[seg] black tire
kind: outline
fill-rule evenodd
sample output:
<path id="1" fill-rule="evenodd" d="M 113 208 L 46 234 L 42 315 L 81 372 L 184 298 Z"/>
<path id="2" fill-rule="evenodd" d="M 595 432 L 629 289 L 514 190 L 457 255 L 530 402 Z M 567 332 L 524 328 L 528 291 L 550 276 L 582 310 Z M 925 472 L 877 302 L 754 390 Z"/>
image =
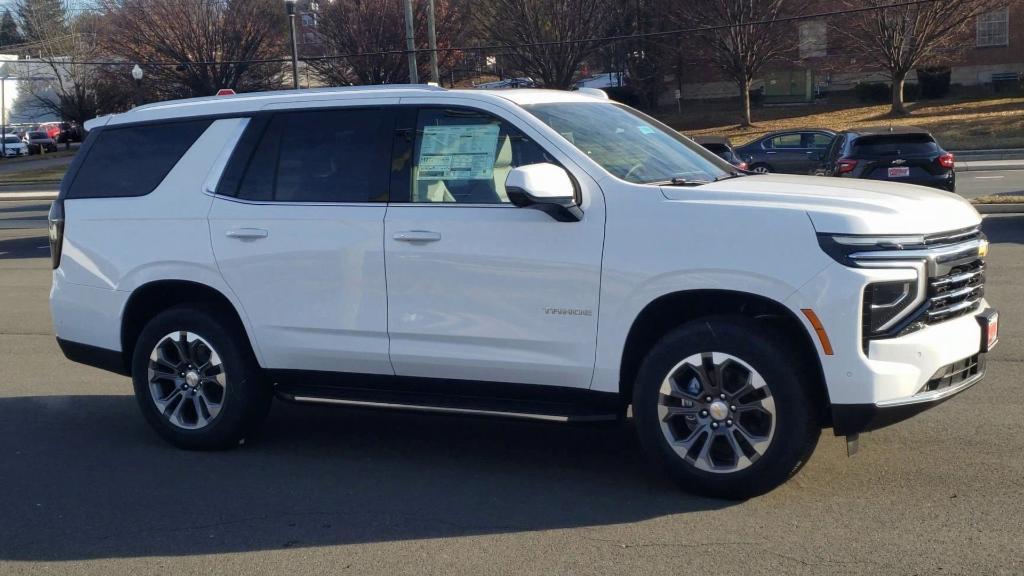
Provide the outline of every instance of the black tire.
<path id="1" fill-rule="evenodd" d="M 749 167 L 749 171 L 754 172 L 759 174 L 758 169 L 764 169 L 768 173 L 773 173 L 774 171 L 771 166 L 763 163 L 757 163 Z"/>
<path id="2" fill-rule="evenodd" d="M 247 436 L 256 431 L 266 416 L 272 401 L 272 388 L 262 375 L 243 330 L 237 321 L 213 307 L 196 304 L 175 306 L 157 315 L 148 322 L 137 339 L 132 360 L 132 375 L 136 399 L 147 422 L 168 442 L 178 447 L 193 450 L 217 450 L 238 446 Z M 218 414 L 203 427 L 196 429 L 186 429 L 174 424 L 159 409 L 150 388 L 148 380 L 151 353 L 164 336 L 179 331 L 191 332 L 209 343 L 219 356 L 227 383 L 221 398 L 222 405 Z"/>
<path id="3" fill-rule="evenodd" d="M 703 495 L 732 499 L 745 499 L 765 493 L 782 484 L 796 473 L 813 453 L 821 433 L 820 407 L 801 355 L 788 347 L 783 338 L 762 323 L 745 317 L 719 316 L 689 322 L 669 332 L 651 350 L 641 365 L 634 388 L 633 401 L 634 420 L 641 443 L 651 460 L 687 491 Z M 739 358 L 759 373 L 770 390 L 775 409 L 774 432 L 764 453 L 745 468 L 732 472 L 714 472 L 699 469 L 676 452 L 663 431 L 658 411 L 662 384 L 672 370 L 688 357 L 706 352 L 719 352 Z M 717 423 L 721 428 L 716 428 L 717 433 L 725 432 L 724 422 Z"/>

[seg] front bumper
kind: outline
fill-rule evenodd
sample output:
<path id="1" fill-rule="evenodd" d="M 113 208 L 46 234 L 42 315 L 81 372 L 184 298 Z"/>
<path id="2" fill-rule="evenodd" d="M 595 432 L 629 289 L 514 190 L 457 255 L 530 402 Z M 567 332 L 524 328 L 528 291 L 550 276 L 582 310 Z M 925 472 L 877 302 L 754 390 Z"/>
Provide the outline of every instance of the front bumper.
<path id="1" fill-rule="evenodd" d="M 980 353 L 974 356 L 953 364 L 939 371 L 928 383 L 934 383 L 935 389 L 926 384 L 925 389 L 917 394 L 907 397 L 868 404 L 833 404 L 832 409 L 832 422 L 835 435 L 846 436 L 878 429 L 902 421 L 933 407 L 961 393 L 982 380 L 985 374 L 985 354 Z M 948 385 L 942 386 L 945 381 Z"/>

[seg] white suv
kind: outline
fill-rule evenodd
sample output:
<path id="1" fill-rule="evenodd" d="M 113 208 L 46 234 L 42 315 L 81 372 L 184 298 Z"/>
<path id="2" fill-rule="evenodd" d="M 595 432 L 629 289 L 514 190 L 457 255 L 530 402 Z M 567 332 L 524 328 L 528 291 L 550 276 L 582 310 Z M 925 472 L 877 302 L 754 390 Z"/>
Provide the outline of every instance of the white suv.
<path id="1" fill-rule="evenodd" d="M 406 86 L 281 92 L 158 103 L 95 120 L 50 212 L 54 272 L 51 303 L 57 338 L 68 358 L 131 376 L 142 413 L 162 437 L 183 448 L 207 449 L 234 446 L 261 423 L 274 396 L 290 401 L 567 421 L 621 420 L 630 412 L 645 450 L 670 476 L 692 491 L 744 498 L 770 490 L 792 476 L 813 451 L 823 426 L 848 437 L 904 418 L 976 384 L 984 373 L 984 354 L 996 339 L 996 316 L 982 297 L 986 243 L 974 208 L 955 195 L 906 185 L 742 173 L 671 129 L 634 110 L 587 94 L 537 90 L 463 91 Z"/>

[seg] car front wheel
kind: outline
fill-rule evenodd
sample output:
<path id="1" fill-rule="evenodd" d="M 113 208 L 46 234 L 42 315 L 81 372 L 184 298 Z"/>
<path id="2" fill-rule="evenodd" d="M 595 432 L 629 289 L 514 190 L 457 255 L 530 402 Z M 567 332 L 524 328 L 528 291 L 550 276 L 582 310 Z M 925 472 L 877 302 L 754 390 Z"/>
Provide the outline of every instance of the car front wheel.
<path id="1" fill-rule="evenodd" d="M 750 168 L 750 171 L 757 174 L 767 174 L 772 173 L 772 169 L 768 165 L 764 164 L 756 164 Z"/>
<path id="2" fill-rule="evenodd" d="M 641 366 L 634 389 L 633 408 L 635 422 L 642 445 L 654 462 L 685 489 L 699 494 L 736 499 L 753 497 L 775 488 L 797 472 L 815 448 L 821 429 L 816 404 L 798 354 L 784 345 L 761 323 L 742 317 L 716 317 L 687 323 L 666 335 L 653 348 Z"/>

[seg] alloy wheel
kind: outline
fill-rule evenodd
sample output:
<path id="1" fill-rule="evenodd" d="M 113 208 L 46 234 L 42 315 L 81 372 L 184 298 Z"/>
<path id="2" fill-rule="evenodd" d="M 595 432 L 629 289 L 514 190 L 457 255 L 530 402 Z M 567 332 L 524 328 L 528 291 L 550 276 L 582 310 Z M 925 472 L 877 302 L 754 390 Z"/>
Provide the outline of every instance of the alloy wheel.
<path id="1" fill-rule="evenodd" d="M 671 448 L 687 463 L 702 471 L 714 473 L 731 473 L 745 469 L 762 457 L 771 444 L 776 425 L 776 406 L 769 387 L 762 376 L 746 362 L 732 355 L 718 352 L 706 352 L 690 356 L 674 366 L 663 380 L 658 397 L 658 414 L 662 431 Z"/>
<path id="2" fill-rule="evenodd" d="M 151 396 L 159 412 L 174 426 L 188 430 L 197 430 L 205 427 L 215 420 L 222 409 L 226 395 L 227 380 L 220 356 L 206 340 L 196 334 L 186 331 L 178 331 L 166 335 L 158 341 L 150 355 L 147 376 Z"/>

